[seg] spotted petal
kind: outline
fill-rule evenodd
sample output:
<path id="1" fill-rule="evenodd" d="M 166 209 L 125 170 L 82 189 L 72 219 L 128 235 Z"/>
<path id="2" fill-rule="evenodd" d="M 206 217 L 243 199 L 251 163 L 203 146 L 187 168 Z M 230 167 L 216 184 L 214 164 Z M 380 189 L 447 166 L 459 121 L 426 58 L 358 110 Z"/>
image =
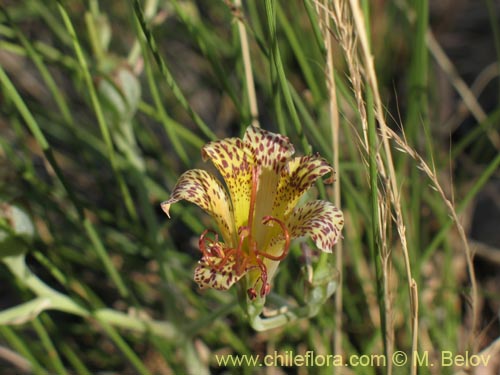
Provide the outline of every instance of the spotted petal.
<path id="1" fill-rule="evenodd" d="M 277 192 L 273 207 L 273 215 L 285 218 L 290 214 L 300 198 L 315 182 L 319 178 L 329 173 L 332 173 L 332 178 L 324 182 L 333 182 L 333 169 L 326 160 L 318 155 L 310 155 L 293 158 L 288 164 L 288 170 L 283 173 L 277 188 Z"/>
<path id="2" fill-rule="evenodd" d="M 203 170 L 194 169 L 189 170 L 182 174 L 173 190 L 170 198 L 161 204 L 163 211 L 170 217 L 169 212 L 171 204 L 175 203 L 181 200 L 186 200 L 195 204 L 204 210 L 214 218 L 223 237 L 226 242 L 231 243 L 234 236 L 234 230 L 233 219 L 227 194 L 221 183 L 211 174 Z"/>
<path id="3" fill-rule="evenodd" d="M 261 224 L 261 219 L 266 216 L 271 214 L 271 209 L 275 200 L 276 190 L 280 180 L 282 172 L 286 169 L 287 163 L 294 153 L 294 148 L 287 137 L 258 128 L 250 126 L 247 130 L 243 140 L 247 148 L 252 155 L 258 168 L 259 175 L 254 218 L 253 233 L 258 242 L 262 244 L 266 235 L 269 231 Z"/>
<path id="4" fill-rule="evenodd" d="M 205 256 L 200 260 L 198 265 L 195 270 L 194 275 L 194 280 L 198 285 L 202 289 L 212 288 L 218 290 L 227 290 L 245 275 L 246 271 L 239 274 L 236 271 L 236 262 L 235 258 L 232 254 L 229 258 L 224 260 L 224 264 L 219 270 L 217 266 L 223 261 L 223 258 L 213 256 L 210 256 L 210 265 Z"/>
<path id="5" fill-rule="evenodd" d="M 267 131 L 257 127 L 249 126 L 245 134 L 243 139 L 246 148 L 248 148 L 253 155 L 256 163 L 262 167 L 262 169 L 272 169 L 275 173 L 279 173 L 285 166 L 287 162 L 294 152 L 294 148 L 287 137 Z"/>
<path id="6" fill-rule="evenodd" d="M 292 238 L 296 238 L 306 236 L 310 236 L 318 248 L 326 252 L 332 252 L 333 247 L 340 237 L 344 222 L 343 216 L 342 212 L 331 203 L 326 201 L 316 200 L 305 204 L 304 206 L 294 209 L 287 223 Z"/>
<path id="7" fill-rule="evenodd" d="M 230 194 L 234 216 L 235 223 L 235 229 L 247 224 L 250 201 L 252 177 L 252 167 L 253 163 L 252 156 L 248 154 L 241 139 L 237 138 L 229 138 L 218 141 L 211 142 L 204 146 L 202 152 L 203 160 L 210 159 L 224 179 Z"/>
<path id="8" fill-rule="evenodd" d="M 333 169 L 326 160 L 317 155 L 311 155 L 309 156 L 296 157 L 288 161 L 287 168 L 283 169 L 277 186 L 275 189 L 275 194 L 270 196 L 274 197 L 272 201 L 267 203 L 267 211 L 272 207 L 270 215 L 279 219 L 286 221 L 292 213 L 302 195 L 321 177 L 331 172 L 332 176 L 324 182 L 331 182 L 333 179 Z M 274 249 L 275 238 L 280 236 L 280 229 L 277 226 L 265 232 L 263 244 L 268 244 Z"/>

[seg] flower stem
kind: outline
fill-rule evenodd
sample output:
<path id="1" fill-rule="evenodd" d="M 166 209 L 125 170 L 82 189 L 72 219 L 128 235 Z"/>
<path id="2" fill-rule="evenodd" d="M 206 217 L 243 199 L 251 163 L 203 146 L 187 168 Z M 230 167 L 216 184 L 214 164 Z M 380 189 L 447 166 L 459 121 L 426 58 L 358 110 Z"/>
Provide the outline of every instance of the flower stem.
<path id="1" fill-rule="evenodd" d="M 92 317 L 101 322 L 143 333 L 150 332 L 168 339 L 178 338 L 182 337 L 181 333 L 169 322 L 151 320 L 124 313 L 119 311 L 106 308 L 97 309 L 92 311 L 88 310 L 76 303 L 69 297 L 57 291 L 50 287 L 37 277 L 26 265 L 24 255 L 5 257 L 1 260 L 24 286 L 31 290 L 37 297 L 29 301 L 0 312 L 0 325 L 5 324 L 15 325 L 22 324 L 32 320 L 45 310 L 57 310 L 87 318 Z"/>

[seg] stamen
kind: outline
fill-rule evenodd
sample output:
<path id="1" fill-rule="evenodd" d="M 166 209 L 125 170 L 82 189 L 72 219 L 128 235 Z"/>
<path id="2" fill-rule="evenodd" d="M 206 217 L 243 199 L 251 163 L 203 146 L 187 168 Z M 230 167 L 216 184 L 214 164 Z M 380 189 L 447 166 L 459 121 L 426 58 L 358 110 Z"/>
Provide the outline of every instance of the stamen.
<path id="1" fill-rule="evenodd" d="M 290 243 L 290 235 L 287 227 L 283 221 L 272 216 L 264 216 L 261 222 L 265 225 L 274 225 L 276 222 L 281 228 L 285 242 L 282 254 L 278 256 L 272 255 L 258 250 L 256 241 L 252 237 L 252 229 L 257 189 L 258 177 L 258 168 L 254 167 L 252 171 L 252 186 L 250 208 L 247 226 L 242 226 L 238 228 L 238 234 L 239 240 L 236 248 L 228 248 L 223 244 L 219 242 L 218 234 L 211 230 L 205 230 L 199 238 L 199 248 L 203 255 L 203 259 L 213 271 L 218 272 L 224 269 L 229 262 L 232 262 L 231 268 L 234 273 L 239 276 L 252 269 L 257 268 L 260 272 L 253 286 L 247 289 L 247 294 L 250 300 L 254 300 L 257 296 L 257 283 L 261 283 L 260 289 L 258 295 L 263 298 L 270 293 L 271 286 L 268 280 L 267 268 L 262 258 L 269 259 L 275 261 L 281 261 L 286 257 L 289 251 Z M 208 238 L 208 233 L 213 233 L 214 239 Z M 248 248 L 244 251 L 244 245 L 246 239 Z M 213 262 L 216 257 L 216 263 Z"/>
<path id="2" fill-rule="evenodd" d="M 218 235 L 215 231 L 208 229 L 207 229 L 200 235 L 199 242 L 199 247 L 201 252 L 202 250 L 202 253 L 205 253 L 206 249 L 205 244 L 206 241 L 209 241 L 211 243 L 218 242 Z M 206 237 L 208 233 L 212 233 L 214 235 L 215 239 L 215 240 L 209 239 L 211 238 L 206 238 Z"/>
<path id="3" fill-rule="evenodd" d="M 285 243 L 283 251 L 281 255 L 276 256 L 262 252 L 257 251 L 258 255 L 262 255 L 261 256 L 271 260 L 280 261 L 284 259 L 287 255 L 289 251 L 290 243 L 291 240 L 289 232 L 284 222 L 281 220 L 271 216 L 265 216 L 261 222 L 266 225 L 274 222 L 278 223 L 281 227 L 285 239 Z"/>
<path id="4" fill-rule="evenodd" d="M 255 211 L 256 197 L 258 184 L 259 170 L 258 166 L 254 166 L 252 169 L 252 185 L 250 199 L 250 203 L 248 221 L 248 226 L 250 229 L 252 232 L 253 224 L 254 213 Z"/>
<path id="5" fill-rule="evenodd" d="M 265 296 L 270 293 L 271 287 L 269 283 L 268 284 L 268 279 L 267 268 L 262 259 L 256 256 L 254 259 L 255 263 L 253 266 L 248 269 L 249 270 L 253 268 L 257 268 L 261 271 L 252 288 L 247 289 L 247 294 L 250 300 L 254 300 L 257 296 L 256 288 L 258 283 L 261 282 L 262 284 L 259 294 L 261 298 Z"/>
<path id="6" fill-rule="evenodd" d="M 263 297 L 269 293 L 270 291 L 270 285 L 268 282 L 267 268 L 263 261 L 259 258 L 256 258 L 257 263 L 260 269 L 261 273 L 254 286 L 258 283 L 259 279 L 262 283 L 262 286 L 260 292 L 260 296 Z"/>
<path id="7" fill-rule="evenodd" d="M 256 292 L 255 288 L 251 287 L 252 288 L 247 289 L 247 294 L 249 298 L 251 301 L 255 300 L 257 296 L 257 292 Z"/>
<path id="8" fill-rule="evenodd" d="M 238 230 L 239 239 L 238 248 L 234 250 L 236 251 L 235 260 L 236 273 L 240 274 L 245 271 L 244 270 L 244 265 L 246 266 L 247 260 L 248 262 L 248 258 L 246 255 L 243 250 L 243 243 L 245 239 L 249 234 L 250 232 L 247 227 L 240 227 Z M 239 259 L 242 258 L 244 259 Z"/>
<path id="9" fill-rule="evenodd" d="M 262 288 L 261 291 L 261 297 L 263 297 L 268 294 L 270 293 L 271 287 L 269 283 L 265 283 Z"/>
<path id="10" fill-rule="evenodd" d="M 220 258 L 224 256 L 224 254 L 220 246 L 216 246 L 213 244 L 218 244 L 218 235 L 212 230 L 207 229 L 200 235 L 199 242 L 199 248 L 202 253 L 204 258 L 209 266 L 213 268 L 216 266 L 210 258 L 213 257 L 218 257 Z M 213 233 L 215 237 L 215 240 L 206 237 L 208 233 Z M 208 247 L 206 244 L 208 241 Z"/>

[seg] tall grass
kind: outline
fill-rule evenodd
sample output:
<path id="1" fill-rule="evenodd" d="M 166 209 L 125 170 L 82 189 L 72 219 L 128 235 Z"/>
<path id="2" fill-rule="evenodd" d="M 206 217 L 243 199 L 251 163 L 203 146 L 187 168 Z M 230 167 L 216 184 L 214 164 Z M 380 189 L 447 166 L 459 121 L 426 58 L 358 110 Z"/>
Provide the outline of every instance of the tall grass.
<path id="1" fill-rule="evenodd" d="M 204 373 L 222 372 L 215 355 L 261 355 L 287 353 L 337 354 L 346 364 L 353 355 L 386 355 L 386 366 L 328 367 L 293 367 L 297 374 L 453 373 L 461 368 L 441 366 L 440 353 L 479 352 L 489 345 L 498 323 L 485 320 L 487 304 L 500 298 L 476 280 L 474 258 L 467 225 L 467 209 L 484 186 L 498 174 L 498 106 L 486 112 L 473 88 L 467 85 L 431 31 L 428 1 L 375 3 L 355 0 L 333 2 L 320 0 L 247 2 L 238 0 L 215 2 L 133 0 L 129 2 L 25 1 L 0 4 L 0 168 L 0 245 L 3 281 L 0 317 L 0 360 L 5 363 L 5 373 L 91 374 L 106 371 L 135 374 Z M 212 139 L 241 135 L 249 124 L 289 136 L 299 154 L 320 153 L 337 169 L 334 188 L 318 183 L 313 194 L 332 201 L 345 212 L 346 225 L 334 255 L 308 256 L 306 261 L 333 263 L 340 287 L 315 315 L 260 334 L 253 331 L 246 322 L 234 292 L 198 291 L 191 276 L 199 255 L 196 238 L 212 223 L 194 205 L 182 203 L 173 206 L 170 221 L 159 210 L 183 170 L 202 166 L 200 147 Z M 307 268 L 303 251 L 313 244 L 299 239 L 278 271 L 270 299 L 300 305 L 306 302 Z M 475 120 L 473 130 L 456 142 L 447 143 L 451 133 L 442 136 L 436 73 L 446 76 Z M 452 169 L 453 161 L 465 157 L 478 169 L 474 181 Z M 262 373 L 262 366 L 227 366 L 230 373 Z M 408 363 L 396 367 L 390 359 L 400 351 L 408 354 Z M 407 87 L 395 87 L 391 65 L 395 65 Z M 427 353 L 431 367 L 418 362 Z M 478 154 L 473 145 L 481 145 L 486 156 Z M 491 30 L 498 48 L 498 27 Z M 393 56 L 405 53 L 408 59 L 397 61 Z M 482 353 L 498 353 L 495 344 Z"/>

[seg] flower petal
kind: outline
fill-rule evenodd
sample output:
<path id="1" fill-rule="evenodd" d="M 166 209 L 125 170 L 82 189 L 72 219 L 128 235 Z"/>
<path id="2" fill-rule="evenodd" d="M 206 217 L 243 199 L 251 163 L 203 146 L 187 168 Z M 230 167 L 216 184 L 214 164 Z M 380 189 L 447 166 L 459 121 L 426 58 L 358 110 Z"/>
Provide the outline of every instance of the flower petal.
<path id="1" fill-rule="evenodd" d="M 202 155 L 205 161 L 208 157 L 223 177 L 229 191 L 231 198 L 236 229 L 247 224 L 249 210 L 252 179 L 252 170 L 253 160 L 246 150 L 243 141 L 238 138 L 228 138 L 218 141 L 211 142 L 204 146 L 202 150 Z"/>
<path id="2" fill-rule="evenodd" d="M 198 265 L 195 270 L 194 275 L 194 280 L 198 285 L 202 289 L 212 288 L 218 290 L 227 290 L 245 275 L 246 271 L 239 274 L 235 271 L 236 263 L 234 256 L 230 256 L 224 265 L 219 271 L 216 267 L 224 259 L 223 258 L 215 257 L 210 257 L 211 266 L 205 257 L 200 260 Z"/>
<path id="3" fill-rule="evenodd" d="M 283 172 L 279 184 L 277 188 L 277 192 L 273 207 L 272 215 L 285 218 L 289 216 L 295 206 L 300 198 L 315 182 L 319 178 L 328 173 L 332 173 L 332 178 L 324 182 L 333 182 L 333 169 L 326 160 L 318 155 L 310 155 L 293 158 L 288 164 L 288 170 Z"/>
<path id="4" fill-rule="evenodd" d="M 257 192 L 253 226 L 252 230 L 255 238 L 260 245 L 263 246 L 266 238 L 270 231 L 262 225 L 261 221 L 263 217 L 271 214 L 271 211 L 282 172 L 285 170 L 287 163 L 294 153 L 294 148 L 287 137 L 258 128 L 251 126 L 247 129 L 243 140 L 247 148 L 252 155 L 259 172 Z"/>
<path id="5" fill-rule="evenodd" d="M 251 151 L 254 156 L 255 163 L 259 165 L 264 169 L 271 169 L 278 173 L 286 166 L 286 163 L 294 153 L 294 148 L 287 137 L 282 135 L 270 132 L 257 127 L 249 126 L 243 138 L 246 147 Z"/>
<path id="6" fill-rule="evenodd" d="M 304 206 L 294 209 L 288 221 L 287 225 L 292 238 L 296 238 L 308 235 L 315 243 L 318 248 L 326 252 L 332 252 L 333 247 L 339 238 L 343 227 L 344 221 L 342 212 L 331 203 L 326 201 L 316 200 L 305 204 Z"/>
<path id="7" fill-rule="evenodd" d="M 214 218 L 220 231 L 225 241 L 230 244 L 235 234 L 234 231 L 233 220 L 228 197 L 224 188 L 220 182 L 211 174 L 203 170 L 195 169 L 187 171 L 181 175 L 175 186 L 169 199 L 161 204 L 163 211 L 170 217 L 169 212 L 171 204 L 175 203 L 181 200 L 186 200 L 197 205 L 204 210 Z"/>

